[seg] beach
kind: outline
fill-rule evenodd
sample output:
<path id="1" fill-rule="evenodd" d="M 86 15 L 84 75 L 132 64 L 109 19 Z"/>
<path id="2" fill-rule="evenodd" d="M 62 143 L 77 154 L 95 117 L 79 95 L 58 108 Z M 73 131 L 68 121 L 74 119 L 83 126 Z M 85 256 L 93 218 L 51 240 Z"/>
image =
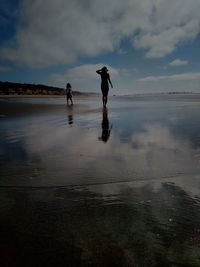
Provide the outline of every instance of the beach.
<path id="1" fill-rule="evenodd" d="M 107 108 L 102 108 L 101 96 L 85 97 L 75 97 L 73 106 L 67 106 L 65 97 L 27 97 L 0 97 L 0 170 L 1 174 L 0 185 L 1 238 L 0 245 L 0 266 L 43 266 L 96 266 L 200 266 L 200 123 L 200 98 L 198 94 L 173 95 L 163 95 L 113 96 L 109 98 Z"/>

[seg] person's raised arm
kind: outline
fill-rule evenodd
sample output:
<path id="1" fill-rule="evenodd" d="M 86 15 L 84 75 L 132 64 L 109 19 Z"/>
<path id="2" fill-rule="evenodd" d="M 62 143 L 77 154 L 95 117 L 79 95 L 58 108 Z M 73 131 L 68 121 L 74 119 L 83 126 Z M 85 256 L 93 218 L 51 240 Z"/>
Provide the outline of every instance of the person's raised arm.
<path id="1" fill-rule="evenodd" d="M 102 70 L 100 69 L 96 71 L 97 74 L 101 74 Z"/>

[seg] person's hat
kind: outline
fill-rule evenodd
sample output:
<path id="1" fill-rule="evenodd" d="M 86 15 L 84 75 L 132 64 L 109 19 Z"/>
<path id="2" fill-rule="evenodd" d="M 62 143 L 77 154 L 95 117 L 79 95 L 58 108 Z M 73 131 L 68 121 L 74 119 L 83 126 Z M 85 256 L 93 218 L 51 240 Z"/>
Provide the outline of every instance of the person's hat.
<path id="1" fill-rule="evenodd" d="M 102 70 L 107 71 L 108 71 L 108 70 L 106 66 L 105 65 L 102 69 Z"/>

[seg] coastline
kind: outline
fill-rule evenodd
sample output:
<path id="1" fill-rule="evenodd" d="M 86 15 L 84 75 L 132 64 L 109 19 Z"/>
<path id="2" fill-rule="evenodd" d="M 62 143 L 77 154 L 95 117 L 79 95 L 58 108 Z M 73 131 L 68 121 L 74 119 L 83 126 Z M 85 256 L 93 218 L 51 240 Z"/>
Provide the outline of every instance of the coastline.
<path id="1" fill-rule="evenodd" d="M 17 95 L 0 95 L 0 98 L 64 98 L 67 96 L 63 95 L 19 95 L 15 94 Z"/>
<path id="2" fill-rule="evenodd" d="M 66 98 L 66 95 L 38 95 L 40 94 L 34 95 L 35 94 L 31 95 L 22 95 L 12 94 L 14 95 L 8 94 L 10 95 L 0 95 L 0 98 Z M 93 97 L 101 95 L 98 93 L 83 93 L 81 94 L 73 94 L 74 97 Z"/>

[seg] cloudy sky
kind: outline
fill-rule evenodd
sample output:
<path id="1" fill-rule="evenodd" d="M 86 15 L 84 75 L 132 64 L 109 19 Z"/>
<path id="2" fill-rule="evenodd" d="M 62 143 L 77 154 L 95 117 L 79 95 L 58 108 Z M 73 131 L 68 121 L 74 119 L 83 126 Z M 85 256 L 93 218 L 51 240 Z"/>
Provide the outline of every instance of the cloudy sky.
<path id="1" fill-rule="evenodd" d="M 176 91 L 187 91 L 200 92 L 200 0 L 108 0 L 11 0 L 1 0 L 0 11 L 0 81 L 39 83 L 60 87 L 65 87 L 66 82 L 70 82 L 75 90 L 99 92 L 100 80 L 95 71 L 105 65 L 109 68 L 114 88 L 112 89 L 114 94 L 123 94 Z"/>

